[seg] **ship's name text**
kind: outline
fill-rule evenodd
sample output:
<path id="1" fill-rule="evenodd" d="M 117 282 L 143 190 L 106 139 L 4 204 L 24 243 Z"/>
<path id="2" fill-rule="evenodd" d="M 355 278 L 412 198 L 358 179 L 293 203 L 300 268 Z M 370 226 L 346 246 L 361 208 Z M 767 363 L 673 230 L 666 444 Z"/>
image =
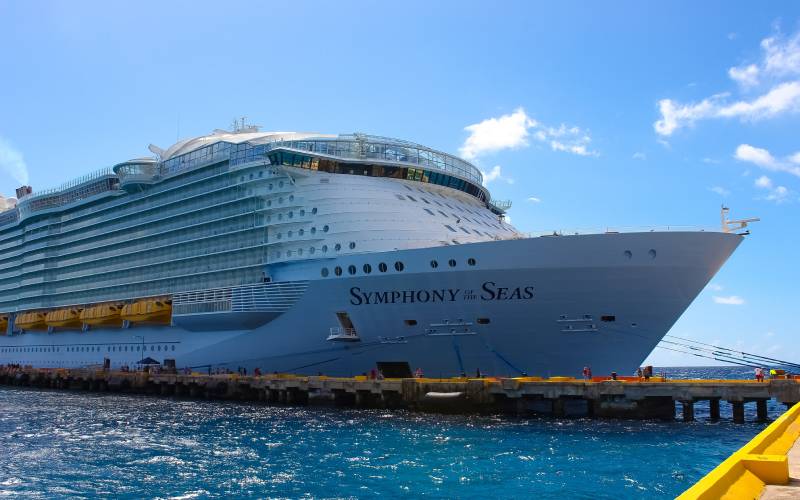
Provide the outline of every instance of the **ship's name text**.
<path id="1" fill-rule="evenodd" d="M 350 287 L 350 303 L 354 305 L 395 304 L 454 302 L 460 299 L 465 301 L 478 300 L 485 301 L 530 300 L 534 297 L 534 286 L 506 287 L 498 286 L 493 280 L 482 283 L 480 290 L 453 288 L 406 290 L 363 291 L 360 287 Z"/>

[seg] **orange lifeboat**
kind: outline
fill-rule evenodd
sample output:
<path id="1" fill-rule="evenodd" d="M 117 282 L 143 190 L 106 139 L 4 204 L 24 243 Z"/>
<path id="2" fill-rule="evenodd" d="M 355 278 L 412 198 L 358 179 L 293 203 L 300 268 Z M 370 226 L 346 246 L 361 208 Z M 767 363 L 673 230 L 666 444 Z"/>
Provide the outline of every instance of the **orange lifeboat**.
<path id="1" fill-rule="evenodd" d="M 46 330 L 48 326 L 46 322 L 46 313 L 42 311 L 29 311 L 18 314 L 15 320 L 15 327 L 22 330 Z"/>
<path id="2" fill-rule="evenodd" d="M 7 314 L 3 314 L 1 315 L 0 316 L 0 335 L 6 335 L 9 321 L 9 317 Z"/>
<path id="3" fill-rule="evenodd" d="M 123 308 L 123 304 L 113 303 L 106 303 L 88 307 L 81 312 L 80 318 L 83 323 L 93 326 L 121 326 L 123 320 L 121 316 L 121 312 Z"/>
<path id="4" fill-rule="evenodd" d="M 46 322 L 47 326 L 57 328 L 82 328 L 82 323 L 80 316 L 82 309 L 78 308 L 65 308 L 51 311 L 46 314 Z"/>
<path id="5" fill-rule="evenodd" d="M 124 305 L 121 312 L 121 318 L 131 323 L 167 324 L 171 323 L 172 305 L 171 299 L 152 299 L 140 300 L 133 303 Z"/>

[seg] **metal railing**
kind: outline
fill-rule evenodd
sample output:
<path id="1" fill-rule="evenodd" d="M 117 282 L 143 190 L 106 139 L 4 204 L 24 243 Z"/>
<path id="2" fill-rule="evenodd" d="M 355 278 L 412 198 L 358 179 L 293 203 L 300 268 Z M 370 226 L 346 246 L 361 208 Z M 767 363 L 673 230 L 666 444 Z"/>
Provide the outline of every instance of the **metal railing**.
<path id="1" fill-rule="evenodd" d="M 684 225 L 668 225 L 666 226 L 630 226 L 585 228 L 548 230 L 537 230 L 530 232 L 521 232 L 519 238 L 524 238 L 581 235 L 604 234 L 629 233 L 654 232 L 720 232 L 720 228 L 711 227 Z"/>
<path id="2" fill-rule="evenodd" d="M 215 312 L 286 312 L 302 297 L 308 285 L 308 281 L 290 281 L 292 282 L 265 283 L 183 292 L 173 294 L 173 310 L 175 315 Z"/>

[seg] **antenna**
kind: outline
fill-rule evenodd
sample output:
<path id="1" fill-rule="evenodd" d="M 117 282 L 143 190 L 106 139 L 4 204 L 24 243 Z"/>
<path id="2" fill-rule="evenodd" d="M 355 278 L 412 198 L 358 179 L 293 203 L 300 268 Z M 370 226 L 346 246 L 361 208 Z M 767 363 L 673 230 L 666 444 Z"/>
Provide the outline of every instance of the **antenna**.
<path id="1" fill-rule="evenodd" d="M 749 223 L 760 221 L 760 218 L 750 218 L 735 220 L 729 220 L 727 217 L 730 211 L 731 210 L 723 205 L 720 211 L 722 230 L 725 233 L 738 232 L 735 234 L 746 235 L 750 234 L 749 230 L 744 229 L 747 228 Z M 738 233 L 741 230 L 745 230 L 744 232 Z"/>

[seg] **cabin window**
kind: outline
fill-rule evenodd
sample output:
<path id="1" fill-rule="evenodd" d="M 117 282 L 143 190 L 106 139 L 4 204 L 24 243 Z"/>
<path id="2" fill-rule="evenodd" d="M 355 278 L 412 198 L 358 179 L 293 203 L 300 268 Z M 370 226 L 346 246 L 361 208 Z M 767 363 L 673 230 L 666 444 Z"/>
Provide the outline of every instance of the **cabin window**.
<path id="1" fill-rule="evenodd" d="M 404 269 L 404 265 L 402 262 L 398 261 L 396 263 L 395 261 L 394 267 L 398 272 L 402 272 Z"/>
<path id="2" fill-rule="evenodd" d="M 435 268 L 434 269 L 438 267 L 438 262 L 435 260 L 431 260 L 430 263 L 431 268 Z"/>
<path id="3" fill-rule="evenodd" d="M 476 264 L 476 260 L 473 258 L 469 258 L 467 262 L 469 266 L 475 266 Z"/>
<path id="4" fill-rule="evenodd" d="M 340 266 L 336 266 L 334 270 L 335 275 L 337 276 L 341 276 L 342 274 L 342 269 Z"/>
<path id="5" fill-rule="evenodd" d="M 348 273 L 351 275 L 355 275 L 356 273 L 356 266 L 354 265 L 350 265 L 348 268 Z"/>
<path id="6" fill-rule="evenodd" d="M 382 262 L 381 262 L 378 267 L 380 272 L 386 272 L 388 268 L 386 264 Z"/>
<path id="7" fill-rule="evenodd" d="M 355 249 L 356 245 L 356 243 L 354 242 L 350 242 L 349 244 L 349 248 L 351 249 Z"/>
<path id="8" fill-rule="evenodd" d="M 455 267 L 457 263 L 455 259 L 451 259 L 448 261 L 448 265 L 451 267 Z"/>
<path id="9" fill-rule="evenodd" d="M 405 325 L 410 326 L 414 326 L 418 324 L 417 320 L 413 319 L 408 319 L 404 320 Z"/>
<path id="10" fill-rule="evenodd" d="M 370 274 L 372 270 L 370 264 L 364 264 L 363 266 L 363 270 L 365 274 Z"/>
<path id="11" fill-rule="evenodd" d="M 329 273 L 329 272 L 328 268 L 325 267 L 321 269 L 321 273 L 322 277 L 328 277 Z"/>
<path id="12" fill-rule="evenodd" d="M 615 315 L 602 315 L 601 317 L 601 321 L 608 322 L 614 322 L 616 319 Z"/>

